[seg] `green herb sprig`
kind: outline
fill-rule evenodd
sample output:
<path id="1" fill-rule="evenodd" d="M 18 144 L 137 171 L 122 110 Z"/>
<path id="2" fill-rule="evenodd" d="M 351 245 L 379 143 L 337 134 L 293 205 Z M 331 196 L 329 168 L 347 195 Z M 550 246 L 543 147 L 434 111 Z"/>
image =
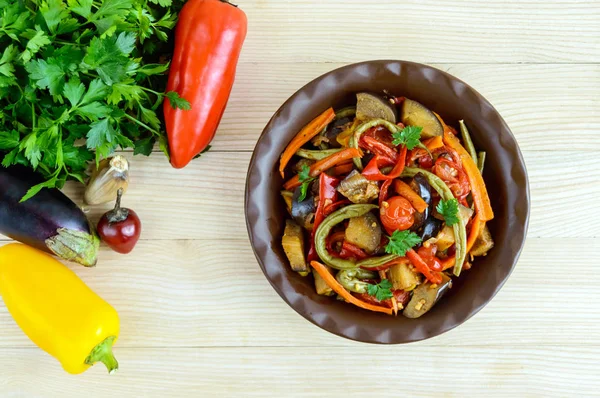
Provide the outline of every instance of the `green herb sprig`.
<path id="1" fill-rule="evenodd" d="M 46 178 L 45 182 L 32 188 L 23 199 L 31 197 L 44 188 L 61 187 L 67 179 L 85 181 L 88 162 L 109 156 L 118 148 L 133 148 L 134 154 L 149 155 L 156 142 L 168 157 L 167 139 L 164 132 L 161 104 L 166 97 L 174 107 L 189 109 L 191 104 L 173 92 L 165 93 L 172 42 L 168 39 L 184 0 L 0 0 L 0 158 L 3 166 L 22 164 L 38 171 Z"/>

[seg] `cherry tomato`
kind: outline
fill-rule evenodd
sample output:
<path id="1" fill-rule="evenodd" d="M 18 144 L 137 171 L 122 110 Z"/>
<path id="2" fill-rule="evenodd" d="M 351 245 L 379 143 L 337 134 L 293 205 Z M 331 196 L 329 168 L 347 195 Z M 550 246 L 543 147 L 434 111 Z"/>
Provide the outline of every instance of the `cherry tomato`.
<path id="1" fill-rule="evenodd" d="M 120 205 L 122 193 L 122 189 L 119 189 L 116 205 L 114 209 L 104 214 L 101 218 L 97 226 L 97 230 L 100 237 L 110 248 L 119 253 L 125 254 L 131 252 L 139 239 L 141 232 L 141 222 L 138 216 L 133 210 L 121 207 Z"/>
<path id="2" fill-rule="evenodd" d="M 394 196 L 383 202 L 380 211 L 380 218 L 387 232 L 391 234 L 394 230 L 405 230 L 410 228 L 414 222 L 414 216 L 415 210 L 408 200 L 400 196 Z"/>
<path id="3" fill-rule="evenodd" d="M 442 271 L 442 265 L 439 259 L 435 255 L 437 251 L 437 246 L 431 245 L 427 248 L 424 246 L 418 249 L 417 253 L 425 262 L 431 270 L 436 271 Z"/>
<path id="4" fill-rule="evenodd" d="M 455 163 L 444 157 L 439 157 L 436 162 L 433 170 L 435 174 L 445 182 L 458 200 L 461 201 L 470 193 L 470 185 L 467 177 L 464 171 Z"/>

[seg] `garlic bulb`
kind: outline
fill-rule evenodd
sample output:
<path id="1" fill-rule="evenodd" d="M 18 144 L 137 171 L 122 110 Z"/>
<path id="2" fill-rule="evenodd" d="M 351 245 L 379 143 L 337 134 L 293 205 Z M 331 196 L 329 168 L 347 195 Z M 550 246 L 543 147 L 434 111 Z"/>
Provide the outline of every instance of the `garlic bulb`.
<path id="1" fill-rule="evenodd" d="M 117 191 L 122 188 L 124 193 L 127 190 L 129 182 L 129 163 L 121 154 L 116 156 L 102 160 L 97 168 L 92 175 L 86 187 L 84 198 L 85 202 L 90 205 L 97 205 L 113 201 L 117 196 Z"/>

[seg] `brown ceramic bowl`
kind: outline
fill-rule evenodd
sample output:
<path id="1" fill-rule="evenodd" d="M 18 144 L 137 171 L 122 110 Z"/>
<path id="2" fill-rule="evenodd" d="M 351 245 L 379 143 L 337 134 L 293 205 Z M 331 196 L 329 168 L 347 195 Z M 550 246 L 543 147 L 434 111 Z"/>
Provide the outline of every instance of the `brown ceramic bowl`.
<path id="1" fill-rule="evenodd" d="M 250 163 L 247 179 L 245 205 L 248 232 L 255 255 L 266 277 L 277 292 L 294 310 L 311 322 L 328 331 L 343 337 L 364 342 L 389 344 L 412 342 L 436 336 L 463 323 L 486 305 L 504 284 L 514 267 L 524 244 L 529 214 L 529 189 L 525 165 L 515 138 L 502 118 L 489 102 L 467 84 L 444 72 L 426 65 L 401 61 L 371 61 L 346 66 L 328 73 L 312 81 L 293 95 L 274 115 L 259 138 Z M 446 122 L 456 127 L 458 119 L 465 119 L 470 129 L 476 148 L 487 151 L 484 175 L 496 217 L 489 225 L 495 241 L 495 248 L 485 257 L 476 260 L 472 269 L 463 273 L 449 293 L 425 315 L 417 319 L 409 319 L 366 311 L 329 297 L 319 296 L 315 291 L 312 277 L 303 278 L 291 270 L 281 245 L 281 240 L 286 218 L 284 204 L 280 196 L 282 180 L 277 170 L 280 154 L 298 131 L 326 108 L 332 106 L 336 109 L 355 103 L 355 93 L 363 91 L 380 92 L 385 89 L 394 94 L 417 100 L 441 115 Z"/>

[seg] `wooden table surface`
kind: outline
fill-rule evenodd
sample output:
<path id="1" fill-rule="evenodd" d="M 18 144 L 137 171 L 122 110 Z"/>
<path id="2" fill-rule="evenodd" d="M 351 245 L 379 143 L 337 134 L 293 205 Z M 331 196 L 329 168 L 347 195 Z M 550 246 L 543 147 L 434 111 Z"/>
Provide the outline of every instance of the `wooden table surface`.
<path id="1" fill-rule="evenodd" d="M 117 374 L 109 377 L 101 364 L 78 376 L 66 375 L 55 360 L 34 346 L 15 324 L 0 302 L 0 397 L 107 397 L 326 396 L 577 397 L 600 396 L 600 242 L 600 3 L 596 0 L 407 0 L 239 0 L 249 19 L 249 30 L 231 100 L 211 151 L 183 170 L 172 169 L 160 152 L 148 157 L 130 156 L 133 182 L 123 202 L 140 214 L 144 228 L 141 241 L 131 255 L 118 255 L 103 247 L 97 268 L 72 267 L 82 279 L 119 311 L 123 331 L 115 350 L 121 366 Z M 529 172 L 532 202 L 531 221 L 525 249 L 510 280 L 490 304 L 467 323 L 439 337 L 410 345 L 374 346 L 344 340 L 315 327 L 289 308 L 269 285 L 258 266 L 248 242 L 243 209 L 245 175 L 254 144 L 271 115 L 297 89 L 319 75 L 344 64 L 370 59 L 402 59 L 432 64 L 466 81 L 491 101 L 507 121 L 521 146 Z M 81 187 L 69 185 L 66 192 L 81 204 Z M 89 211 L 95 221 L 108 207 Z"/>

